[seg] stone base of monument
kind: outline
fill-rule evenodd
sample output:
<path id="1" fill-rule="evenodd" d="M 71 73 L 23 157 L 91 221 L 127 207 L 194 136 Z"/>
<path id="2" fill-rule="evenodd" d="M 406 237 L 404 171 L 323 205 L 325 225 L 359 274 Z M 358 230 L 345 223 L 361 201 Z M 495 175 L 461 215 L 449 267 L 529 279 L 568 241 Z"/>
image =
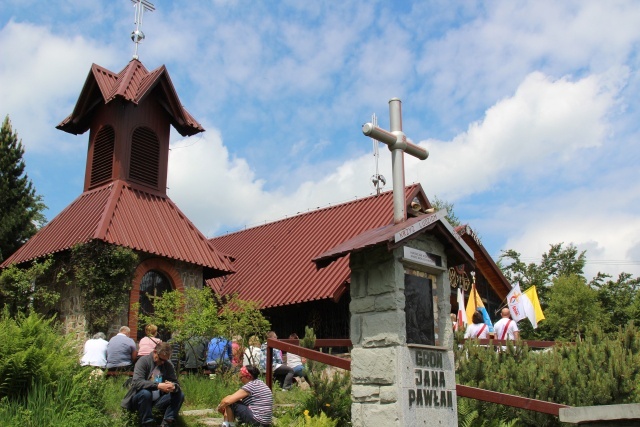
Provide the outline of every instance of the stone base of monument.
<path id="1" fill-rule="evenodd" d="M 619 405 L 607 405 L 583 407 L 562 408 L 559 412 L 559 420 L 564 423 L 575 424 L 585 426 L 621 426 L 628 427 L 640 425 L 640 404 L 621 404 Z"/>

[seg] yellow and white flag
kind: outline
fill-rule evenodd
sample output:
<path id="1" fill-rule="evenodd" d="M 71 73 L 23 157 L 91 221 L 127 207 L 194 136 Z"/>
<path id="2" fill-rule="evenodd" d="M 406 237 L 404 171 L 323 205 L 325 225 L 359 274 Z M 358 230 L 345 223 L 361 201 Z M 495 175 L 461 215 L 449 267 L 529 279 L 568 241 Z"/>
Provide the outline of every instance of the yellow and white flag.
<path id="1" fill-rule="evenodd" d="M 532 286 L 523 292 L 520 298 L 524 312 L 526 316 L 530 321 L 534 329 L 537 328 L 538 323 L 545 318 L 540 305 L 537 293 L 535 286 Z"/>

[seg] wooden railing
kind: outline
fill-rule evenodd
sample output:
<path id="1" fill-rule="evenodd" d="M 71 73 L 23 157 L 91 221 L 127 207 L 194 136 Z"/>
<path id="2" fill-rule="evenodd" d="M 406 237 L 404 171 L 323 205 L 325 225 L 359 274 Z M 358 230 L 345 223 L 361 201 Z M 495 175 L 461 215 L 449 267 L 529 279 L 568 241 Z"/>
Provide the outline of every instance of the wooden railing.
<path id="1" fill-rule="evenodd" d="M 267 339 L 266 372 L 266 383 L 271 389 L 273 378 L 272 368 L 273 348 L 287 352 L 291 352 L 305 358 L 313 360 L 350 371 L 351 367 L 350 360 L 345 359 L 318 351 L 298 346 L 300 340 L 289 339 L 283 340 L 271 339 Z M 314 348 L 347 347 L 351 347 L 351 339 L 316 339 Z"/>
<path id="2" fill-rule="evenodd" d="M 457 396 L 469 398 L 552 415 L 559 416 L 559 410 L 570 406 L 528 398 L 457 384 L 456 389 Z M 267 339 L 266 381 L 268 386 L 272 387 L 273 376 L 272 369 L 273 348 L 287 352 L 291 352 L 305 358 L 318 361 L 323 363 L 350 371 L 351 367 L 351 361 L 318 351 L 298 346 L 300 340 L 287 340 Z M 317 339 L 314 348 L 337 347 L 353 347 L 350 339 Z M 520 344 L 524 343 L 531 348 L 548 348 L 558 345 L 566 344 L 549 341 L 521 340 L 516 343 Z M 483 340 L 477 340 L 479 345 L 503 346 L 507 345 L 507 341 L 488 339 Z M 570 345 L 573 343 L 565 343 Z"/>
<path id="3" fill-rule="evenodd" d="M 567 408 L 570 406 L 560 404 L 522 397 L 468 386 L 456 384 L 456 392 L 458 397 L 465 397 L 518 408 L 559 416 L 559 410 L 562 408 Z"/>

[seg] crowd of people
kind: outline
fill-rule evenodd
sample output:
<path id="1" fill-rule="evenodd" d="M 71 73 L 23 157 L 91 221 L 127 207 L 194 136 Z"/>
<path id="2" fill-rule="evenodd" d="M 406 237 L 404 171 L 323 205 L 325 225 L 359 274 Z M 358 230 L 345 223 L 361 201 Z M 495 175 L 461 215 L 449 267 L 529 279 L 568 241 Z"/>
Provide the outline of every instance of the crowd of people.
<path id="1" fill-rule="evenodd" d="M 172 426 L 184 400 L 176 374 L 176 364 L 185 372 L 192 373 L 207 370 L 213 373 L 224 373 L 237 374 L 243 386 L 236 392 L 223 398 L 217 408 L 224 418 L 223 426 L 235 426 L 236 419 L 248 425 L 263 426 L 271 425 L 271 416 L 273 397 L 271 390 L 260 378 L 266 373 L 267 345 L 256 336 L 250 336 L 245 347 L 240 336 L 229 338 L 219 336 L 208 339 L 201 337 L 191 337 L 183 343 L 182 350 L 170 342 L 163 342 L 158 336 L 158 328 L 152 324 L 145 326 L 145 335 L 137 344 L 130 336 L 130 327 L 122 326 L 117 334 L 107 341 L 104 333 L 98 332 L 85 342 L 84 349 L 80 364 L 113 371 L 133 371 L 128 391 L 122 401 L 122 407 L 138 413 L 142 427 L 156 425 L 151 412 L 154 407 L 163 414 L 162 427 Z M 288 352 L 285 362 L 281 350 L 273 348 L 272 357 L 272 373 L 279 387 L 285 392 L 292 387 L 294 377 L 304 378 L 307 383 L 311 384 L 304 368 L 307 359 Z M 266 338 L 277 339 L 277 333 L 269 331 Z M 289 339 L 298 339 L 297 334 L 290 334 Z"/>

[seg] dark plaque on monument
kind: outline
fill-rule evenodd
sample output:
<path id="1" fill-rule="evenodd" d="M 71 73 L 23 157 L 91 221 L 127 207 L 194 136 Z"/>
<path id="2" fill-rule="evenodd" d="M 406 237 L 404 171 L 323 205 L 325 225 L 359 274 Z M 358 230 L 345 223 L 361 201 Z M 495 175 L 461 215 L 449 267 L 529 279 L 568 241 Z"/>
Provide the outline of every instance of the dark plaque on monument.
<path id="1" fill-rule="evenodd" d="M 432 283 L 431 279 L 405 274 L 405 288 L 404 292 L 405 296 L 406 334 L 406 342 L 409 344 L 414 344 L 435 345 L 434 318 L 432 291 Z"/>

